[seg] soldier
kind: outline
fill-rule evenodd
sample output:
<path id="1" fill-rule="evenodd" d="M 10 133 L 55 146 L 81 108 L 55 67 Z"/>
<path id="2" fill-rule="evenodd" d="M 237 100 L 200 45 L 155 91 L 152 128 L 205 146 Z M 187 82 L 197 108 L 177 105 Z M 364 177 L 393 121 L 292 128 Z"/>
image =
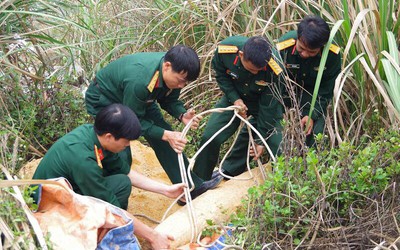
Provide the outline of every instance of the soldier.
<path id="1" fill-rule="evenodd" d="M 217 83 L 224 94 L 216 105 L 216 108 L 222 108 L 234 105 L 241 107 L 240 115 L 245 118 L 251 115 L 253 117 L 252 122 L 265 139 L 273 132 L 275 124 L 281 119 L 282 113 L 282 107 L 277 99 L 274 95 L 274 88 L 279 91 L 279 86 L 274 84 L 278 79 L 282 69 L 271 56 L 272 54 L 271 46 L 265 38 L 258 36 L 249 38 L 241 36 L 234 36 L 226 39 L 221 42 L 216 51 L 212 61 L 212 65 L 215 71 Z M 194 172 L 200 177 L 206 180 L 210 180 L 214 168 L 217 163 L 221 144 L 234 134 L 240 123 L 240 119 L 236 117 L 232 124 L 220 134 L 211 141 L 199 155 L 194 166 Z M 228 163 L 224 169 L 232 174 L 234 170 L 241 171 L 241 167 L 246 165 L 247 153 L 248 137 L 247 132 L 240 135 L 234 149 L 227 158 Z M 201 139 L 201 145 L 205 144 L 217 131 L 229 122 L 234 112 L 224 112 L 222 113 L 213 113 L 210 117 Z M 278 139 L 274 141 L 267 141 L 275 154 L 280 142 Z M 256 158 L 260 156 L 264 150 L 264 146 L 259 141 L 256 146 L 257 152 Z M 217 181 L 218 178 L 212 178 Z"/>
<path id="2" fill-rule="evenodd" d="M 322 50 L 329 39 L 330 29 L 328 25 L 321 17 L 315 16 L 307 16 L 299 23 L 297 31 L 291 31 L 282 36 L 277 44 L 277 48 L 280 52 L 281 56 L 290 78 L 299 85 L 295 87 L 295 98 L 301 110 L 301 127 L 305 127 L 309 118 L 309 127 L 306 130 L 306 144 L 311 147 L 314 143 L 314 137 L 316 134 L 323 133 L 327 107 L 332 98 L 335 81 L 341 69 L 341 58 L 339 52 L 340 48 L 332 44 L 325 64 L 316 102 L 312 115 L 309 117 L 309 113 L 313 94 L 320 63 Z M 285 104 L 288 108 L 293 106 L 290 99 L 286 98 Z"/>
<path id="3" fill-rule="evenodd" d="M 185 138 L 181 138 L 181 132 L 173 131 L 170 124 L 165 121 L 161 112 L 160 107 L 186 125 L 195 115 L 195 111 L 191 110 L 187 111 L 179 99 L 181 89 L 190 81 L 197 79 L 200 71 L 200 62 L 195 50 L 183 45 L 176 45 L 166 52 L 156 52 L 138 53 L 125 56 L 111 63 L 99 71 L 86 92 L 85 99 L 88 113 L 95 116 L 102 108 L 112 103 L 121 103 L 132 109 L 139 118 L 142 129 L 142 135 L 149 143 L 172 183 L 182 183 L 177 154 L 182 152 L 187 142 Z M 192 191 L 192 199 L 209 189 L 215 187 L 216 183 L 205 182 L 193 173 L 191 175 L 196 189 Z M 197 127 L 199 120 L 194 120 L 192 127 Z M 184 157 L 185 165 L 189 164 L 185 156 Z"/>
<path id="4" fill-rule="evenodd" d="M 140 134 L 140 124 L 138 119 L 131 109 L 120 104 L 113 104 L 104 108 L 97 114 L 94 125 L 86 124 L 75 129 L 58 140 L 44 156 L 34 174 L 32 179 L 46 179 L 62 177 L 67 179 L 76 193 L 101 199 L 123 209 L 127 209 L 129 196 L 131 192 L 132 186 L 164 195 L 174 199 L 183 193 L 184 184 L 167 185 L 155 181 L 131 169 L 125 156 L 118 154 L 130 145 L 130 141 L 138 138 Z M 134 220 L 135 233 L 149 241 L 155 249 L 167 248 L 172 237 L 158 233 L 132 216 Z M 37 202 L 39 191 L 34 195 Z"/>
<path id="5" fill-rule="evenodd" d="M 277 47 L 290 78 L 302 87 L 296 88 L 296 97 L 302 111 L 301 127 L 305 127 L 309 118 L 309 114 L 312 97 L 319 68 L 322 50 L 329 38 L 330 30 L 328 25 L 322 18 L 315 16 L 308 16 L 299 23 L 297 31 L 291 31 L 280 38 Z M 306 131 L 306 144 L 311 147 L 314 143 L 314 135 L 323 132 L 325 122 L 326 108 L 332 97 L 335 80 L 340 71 L 341 59 L 339 53 L 339 49 L 336 45 L 331 45 L 318 93 L 317 101 L 309 123 L 309 127 Z M 234 176 L 241 174 L 246 168 L 246 164 L 230 156 L 224 163 L 221 170 L 227 175 Z M 275 133 L 269 140 L 279 142 L 282 137 L 280 133 Z M 212 175 L 211 179 L 221 179 L 222 177 L 217 170 Z M 285 104 L 288 108 L 292 106 L 290 99 L 285 98 Z M 230 155 L 233 155 L 235 151 L 239 146 L 235 145 Z M 274 153 L 279 154 L 279 150 L 274 150 Z M 251 155 L 256 156 L 252 151 Z"/>

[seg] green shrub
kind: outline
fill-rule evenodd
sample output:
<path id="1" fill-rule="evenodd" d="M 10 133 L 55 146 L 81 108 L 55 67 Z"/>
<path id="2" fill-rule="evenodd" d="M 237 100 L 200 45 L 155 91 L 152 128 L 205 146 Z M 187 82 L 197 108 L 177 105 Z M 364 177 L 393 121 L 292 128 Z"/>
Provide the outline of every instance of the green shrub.
<path id="1" fill-rule="evenodd" d="M 44 154 L 49 147 L 59 138 L 79 125 L 89 122 L 90 118 L 87 114 L 83 97 L 77 88 L 67 84 L 63 84 L 46 82 L 42 85 L 36 85 L 32 84 L 22 85 L 5 84 L 5 88 L 0 90 L 0 94 L 3 98 L 5 108 L 0 111 L 0 115 L 6 119 L 0 123 L 3 133 L 11 134 L 7 138 L 9 147 L 12 148 L 17 136 L 21 139 L 18 146 L 18 162 L 16 170 L 25 162 L 33 157 L 33 155 Z M 3 164 L 8 166 L 7 162 L 11 160 L 12 155 L 8 155 Z"/>
<path id="2" fill-rule="evenodd" d="M 16 194 L 12 188 L 1 188 L 0 193 L 0 200 L 2 201 L 0 204 L 0 218 L 3 224 L 2 228 L 6 234 L 4 236 L 6 240 L 2 246 L 8 249 L 41 249 L 35 235 L 35 233 L 31 226 L 27 216 L 21 205 L 20 201 L 15 198 Z M 38 187 L 27 187 L 22 194 L 27 206 L 34 210 L 37 210 L 37 205 L 33 203 L 32 192 Z M 45 235 L 45 242 L 48 249 L 54 249 L 52 244 L 49 239 L 49 235 Z M 4 178 L 0 173 L 0 180 Z"/>
<path id="3" fill-rule="evenodd" d="M 327 151 L 310 150 L 304 159 L 300 157 L 293 157 L 289 158 L 279 157 L 273 165 L 273 170 L 262 185 L 249 189 L 245 208 L 234 220 L 235 224 L 247 227 L 245 246 L 249 249 L 261 249 L 254 246 L 267 242 L 279 242 L 280 246 L 284 248 L 310 244 L 313 233 L 317 237 L 327 237 L 323 230 L 318 230 L 318 225 L 322 224 L 326 227 L 357 227 L 354 218 L 365 216 L 373 200 L 382 196 L 393 182 L 400 181 L 400 134 L 398 130 L 388 131 L 381 130 L 380 134 L 372 140 L 356 147 L 343 143 L 337 148 Z M 378 208 L 384 210 L 386 205 L 379 200 L 383 204 Z M 382 233 L 392 233 L 387 231 Z"/>

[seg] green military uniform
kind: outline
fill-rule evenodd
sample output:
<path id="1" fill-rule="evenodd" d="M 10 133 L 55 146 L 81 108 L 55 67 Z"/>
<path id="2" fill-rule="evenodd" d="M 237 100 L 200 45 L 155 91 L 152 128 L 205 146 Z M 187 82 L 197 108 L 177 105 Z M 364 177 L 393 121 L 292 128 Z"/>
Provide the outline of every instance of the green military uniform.
<path id="1" fill-rule="evenodd" d="M 221 42 L 216 51 L 212 61 L 212 65 L 215 71 L 217 82 L 224 95 L 216 105 L 216 108 L 222 108 L 230 106 L 238 99 L 242 99 L 248 108 L 247 115 L 255 117 L 253 122 L 261 135 L 265 138 L 274 130 L 274 126 L 281 118 L 282 110 L 278 101 L 274 98 L 272 88 L 279 89 L 280 86 L 273 83 L 277 81 L 282 69 L 272 58 L 268 65 L 256 74 L 252 74 L 244 68 L 239 57 L 239 52 L 243 47 L 248 38 L 241 36 L 234 36 L 226 39 Z M 209 143 L 205 149 L 199 154 L 194 167 L 194 172 L 200 177 L 207 180 L 210 179 L 213 170 L 218 161 L 220 146 L 230 137 L 234 134 L 240 124 L 240 119 L 236 117 L 232 124 Z M 213 113 L 210 117 L 201 140 L 201 145 L 205 144 L 219 129 L 228 124 L 233 115 L 233 112 L 225 112 L 221 113 Z M 247 146 L 248 136 L 244 134 L 239 139 L 240 143 L 236 143 L 233 151 L 227 159 L 230 164 L 226 164 L 224 168 L 235 169 L 245 166 L 247 155 Z M 279 143 L 269 141 L 276 152 Z"/>
<path id="2" fill-rule="evenodd" d="M 41 161 L 33 176 L 33 179 L 46 179 L 62 177 L 66 178 L 70 183 L 75 192 L 84 195 L 95 197 L 108 202 L 116 206 L 126 209 L 128 205 L 128 199 L 131 192 L 131 181 L 127 175 L 130 171 L 130 166 L 126 158 L 118 154 L 113 153 L 102 148 L 92 125 L 86 124 L 75 129 L 61 138 L 50 148 Z"/>
<path id="3" fill-rule="evenodd" d="M 134 111 L 139 119 L 141 124 L 142 134 L 153 149 L 158 159 L 172 183 L 178 183 L 182 182 L 179 168 L 177 153 L 170 147 L 169 143 L 161 139 L 165 130 L 172 130 L 171 126 L 165 121 L 158 105 L 170 114 L 177 119 L 186 112 L 182 102 L 178 100 L 180 93 L 180 89 L 170 89 L 165 85 L 162 75 L 162 65 L 164 61 L 165 52 L 151 52 L 147 53 L 138 53 L 125 56 L 117 60 L 112 62 L 98 72 L 95 79 L 87 90 L 85 98 L 87 109 L 90 114 L 95 115 L 104 107 L 113 103 L 120 103 L 126 105 Z M 192 177 L 196 187 L 204 181 L 192 173 Z M 185 165 L 188 162 L 185 156 Z"/>
<path id="4" fill-rule="evenodd" d="M 308 116 L 309 114 L 312 98 L 321 58 L 321 54 L 305 59 L 301 58 L 296 49 L 297 31 L 290 31 L 280 38 L 277 47 L 280 52 L 281 56 L 290 78 L 301 86 L 302 88 L 296 87 L 296 94 L 299 98 L 298 103 L 301 109 L 302 116 Z M 314 111 L 311 116 L 314 122 L 313 135 L 307 137 L 307 145 L 310 146 L 314 143 L 314 134 L 323 133 L 327 107 L 333 95 L 333 89 L 335 84 L 335 80 L 339 73 L 341 68 L 341 60 L 338 47 L 333 44 L 330 48 L 321 82 L 319 89 Z M 286 106 L 292 106 L 289 99 L 286 99 Z"/>

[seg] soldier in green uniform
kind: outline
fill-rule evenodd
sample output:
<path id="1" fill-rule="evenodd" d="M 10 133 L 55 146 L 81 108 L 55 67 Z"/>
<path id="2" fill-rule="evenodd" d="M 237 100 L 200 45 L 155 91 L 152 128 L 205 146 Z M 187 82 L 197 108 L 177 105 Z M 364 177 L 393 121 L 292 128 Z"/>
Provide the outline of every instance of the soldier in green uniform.
<path id="1" fill-rule="evenodd" d="M 309 126 L 306 130 L 306 144 L 311 147 L 314 143 L 314 137 L 316 134 L 323 133 L 325 125 L 325 120 L 327 107 L 332 98 L 335 81 L 341 69 L 341 57 L 337 46 L 332 44 L 326 62 L 317 96 L 315 108 L 309 118 L 309 113 L 313 94 L 320 63 L 322 50 L 329 39 L 330 29 L 328 25 L 321 17 L 315 16 L 307 16 L 299 23 L 297 31 L 291 31 L 279 38 L 277 45 L 279 51 L 290 78 L 298 84 L 294 87 L 295 91 L 296 101 L 301 110 L 301 125 L 304 129 L 309 119 Z M 286 97 L 285 102 L 287 107 L 293 107 L 293 101 Z"/>
<path id="2" fill-rule="evenodd" d="M 222 108 L 234 105 L 241 107 L 240 115 L 245 118 L 252 116 L 252 122 L 265 139 L 274 131 L 274 125 L 281 119 L 282 113 L 282 108 L 279 102 L 273 93 L 281 88 L 274 82 L 278 82 L 282 69 L 271 56 L 273 52 L 270 44 L 265 38 L 257 36 L 249 38 L 241 36 L 233 36 L 224 40 L 219 44 L 212 61 L 212 65 L 215 71 L 217 83 L 224 94 L 216 105 L 216 108 Z M 221 144 L 234 134 L 240 123 L 240 119 L 236 117 L 232 124 L 209 143 L 199 155 L 194 166 L 194 172 L 202 178 L 207 180 L 211 178 L 213 170 L 217 163 Z M 247 156 L 248 135 L 242 132 L 233 150 L 227 159 L 231 164 L 225 164 L 230 171 L 239 167 L 246 162 Z M 228 124 L 233 115 L 233 112 L 214 113 L 211 115 L 201 139 L 201 145 L 205 144 L 219 129 Z M 264 149 L 263 143 L 257 143 L 257 158 L 263 153 Z M 275 153 L 280 141 L 267 141 Z"/>
<path id="3" fill-rule="evenodd" d="M 320 63 L 322 50 L 329 38 L 330 31 L 329 27 L 325 21 L 319 17 L 315 16 L 308 16 L 299 23 L 297 32 L 292 30 L 280 38 L 277 47 L 280 53 L 280 57 L 291 79 L 300 85 L 296 90 L 297 102 L 302 110 L 301 126 L 305 127 L 307 123 L 313 93 Z M 331 45 L 318 93 L 317 101 L 309 123 L 309 127 L 306 132 L 307 138 L 306 142 L 309 147 L 314 144 L 314 135 L 323 132 L 325 122 L 326 108 L 332 97 L 335 80 L 340 71 L 341 59 L 339 53 L 339 49 L 336 45 Z M 239 160 L 229 156 L 222 166 L 222 170 L 225 174 L 233 176 L 241 174 L 246 168 L 245 162 Z M 282 136 L 279 132 L 270 137 L 270 141 L 281 142 Z M 222 178 L 217 170 L 212 175 L 212 179 Z M 285 104 L 288 108 L 292 106 L 290 98 L 285 98 Z M 232 151 L 231 155 L 233 155 L 237 148 L 240 148 L 240 144 L 236 143 Z M 251 152 L 250 156 L 258 156 Z M 279 154 L 278 150 L 273 152 Z M 287 93 L 282 94 L 287 96 Z"/>
<path id="4" fill-rule="evenodd" d="M 177 153 L 181 153 L 185 147 L 186 139 L 181 137 L 181 132 L 173 131 L 170 124 L 165 121 L 161 112 L 160 107 L 177 119 L 186 124 L 195 116 L 195 112 L 191 110 L 187 111 L 179 99 L 180 91 L 188 82 L 196 79 L 200 71 L 200 62 L 195 50 L 183 45 L 176 45 L 166 52 L 151 52 L 128 55 L 112 62 L 99 71 L 86 92 L 85 100 L 88 112 L 94 116 L 104 107 L 112 103 L 121 103 L 132 109 L 139 118 L 142 129 L 142 134 L 153 149 L 159 161 L 172 183 L 182 183 L 180 172 Z M 205 182 L 193 173 L 191 175 L 196 189 L 192 193 L 192 199 L 216 185 L 215 183 Z M 195 120 L 192 127 L 196 127 L 199 120 Z M 186 157 L 184 157 L 186 166 L 188 163 Z"/>
<path id="5" fill-rule="evenodd" d="M 150 179 L 131 169 L 126 157 L 121 157 L 120 152 L 130 145 L 130 140 L 136 140 L 140 135 L 140 124 L 138 119 L 131 109 L 120 104 L 112 104 L 101 110 L 96 117 L 94 125 L 86 124 L 75 129 L 58 140 L 44 156 L 34 174 L 33 179 L 46 179 L 62 177 L 67 179 L 76 193 L 95 197 L 127 210 L 128 200 L 132 186 L 164 195 L 174 199 L 183 193 L 184 183 L 169 186 Z M 165 247 L 169 245 L 170 236 L 160 234 L 133 217 L 136 234 L 150 241 L 154 248 Z M 35 194 L 37 201 L 40 194 Z"/>

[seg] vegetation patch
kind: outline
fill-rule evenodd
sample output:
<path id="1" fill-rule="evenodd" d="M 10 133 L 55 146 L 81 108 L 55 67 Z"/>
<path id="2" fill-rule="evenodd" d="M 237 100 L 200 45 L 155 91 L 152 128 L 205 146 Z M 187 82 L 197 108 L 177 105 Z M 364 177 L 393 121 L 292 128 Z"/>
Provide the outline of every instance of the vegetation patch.
<path id="1" fill-rule="evenodd" d="M 337 249 L 361 246 L 372 248 L 379 244 L 383 246 L 398 246 L 398 241 L 400 218 L 399 189 L 397 184 L 400 179 L 400 131 L 382 131 L 370 142 L 366 142 L 356 147 L 345 143 L 332 150 L 310 150 L 305 157 L 295 157 L 289 158 L 279 157 L 267 179 L 264 184 L 250 189 L 244 209 L 240 211 L 233 220 L 236 225 L 248 229 L 235 236 L 238 240 L 237 245 L 244 245 L 244 249 L 262 249 L 266 245 L 274 246 L 280 249 L 304 248 L 321 249 L 333 248 Z"/>

